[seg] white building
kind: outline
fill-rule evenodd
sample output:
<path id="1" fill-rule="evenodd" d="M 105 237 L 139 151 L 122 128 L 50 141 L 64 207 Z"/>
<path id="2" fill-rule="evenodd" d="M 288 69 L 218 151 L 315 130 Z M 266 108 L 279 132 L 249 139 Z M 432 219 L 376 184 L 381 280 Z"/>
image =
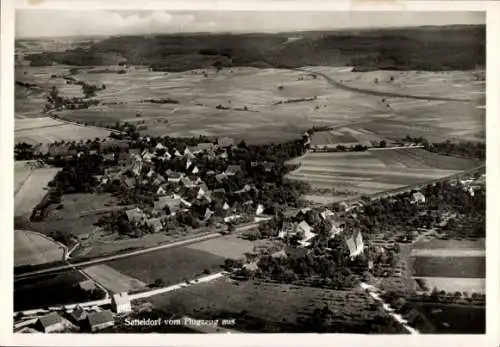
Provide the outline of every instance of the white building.
<path id="1" fill-rule="evenodd" d="M 113 294 L 111 302 L 112 308 L 115 313 L 122 313 L 131 312 L 131 304 L 130 299 L 127 293 L 123 292 L 119 294 Z"/>

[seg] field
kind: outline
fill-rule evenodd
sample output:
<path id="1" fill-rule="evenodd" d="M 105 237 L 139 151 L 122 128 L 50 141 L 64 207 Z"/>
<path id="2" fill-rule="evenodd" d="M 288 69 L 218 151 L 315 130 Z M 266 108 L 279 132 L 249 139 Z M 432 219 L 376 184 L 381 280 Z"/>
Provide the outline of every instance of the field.
<path id="1" fill-rule="evenodd" d="M 225 259 L 221 257 L 205 252 L 185 247 L 174 247 L 168 249 L 155 251 L 141 255 L 108 262 L 107 265 L 123 274 L 137 279 L 148 284 L 152 283 L 157 279 L 162 279 L 165 283 L 174 284 L 181 282 L 186 279 L 192 279 L 196 276 L 201 274 L 206 269 L 212 272 L 219 269 Z"/>
<path id="2" fill-rule="evenodd" d="M 201 242 L 188 245 L 187 248 L 206 252 L 224 258 L 239 259 L 243 259 L 245 258 L 244 254 L 252 252 L 256 246 L 267 244 L 265 241 L 252 241 L 241 239 L 234 235 L 229 235 L 220 237 Z"/>
<path id="3" fill-rule="evenodd" d="M 457 291 L 471 293 L 479 293 L 486 294 L 486 287 L 485 278 L 462 278 L 440 277 L 417 277 L 424 281 L 427 288 L 431 291 L 435 288 L 439 291 L 443 290 L 449 293 L 453 293 Z"/>
<path id="4" fill-rule="evenodd" d="M 415 257 L 414 272 L 415 277 L 441 277 L 474 278 L 484 278 L 486 270 L 485 261 L 485 257 L 426 257 L 418 256 L 420 257 Z"/>
<path id="5" fill-rule="evenodd" d="M 433 239 L 431 240 L 424 240 L 417 242 L 413 244 L 413 249 L 416 250 L 424 249 L 429 250 L 436 249 L 467 250 L 485 250 L 485 239 L 480 239 L 472 241 L 466 240 L 445 240 Z"/>
<path id="6" fill-rule="evenodd" d="M 37 233 L 23 230 L 14 230 L 14 266 L 35 265 L 63 260 L 64 248 L 52 240 Z"/>
<path id="7" fill-rule="evenodd" d="M 483 100 L 475 101 L 484 86 L 475 84 L 473 75 L 459 72 L 445 72 L 448 77 L 442 80 L 434 78 L 436 73 L 420 72 L 422 88 L 451 91 L 461 97 L 465 94 L 473 101 L 469 102 L 458 102 L 393 98 L 384 98 L 355 91 L 346 90 L 330 85 L 322 76 L 314 79 L 305 72 L 284 69 L 241 67 L 233 67 L 217 72 L 213 69 L 193 70 L 178 72 L 155 72 L 138 66 L 124 74 L 112 72 L 89 73 L 90 68 L 84 68 L 74 77 L 90 83 L 106 85 L 106 89 L 97 93 L 97 98 L 102 102 L 99 106 L 78 110 L 67 110 L 58 113 L 62 116 L 81 122 L 94 122 L 103 124 L 114 124 L 118 121 L 135 123 L 142 121 L 147 128 L 142 133 L 154 135 L 189 136 L 202 134 L 217 136 L 231 136 L 238 140 L 244 139 L 248 142 L 279 142 L 298 138 L 303 131 L 313 125 L 327 125 L 340 127 L 334 133 L 312 141 L 321 144 L 344 143 L 366 143 L 382 139 L 396 139 L 408 135 L 423 136 L 432 141 L 447 138 L 474 139 L 484 141 L 484 110 L 475 108 L 484 104 Z M 53 67 L 17 67 L 16 72 L 20 80 L 46 85 L 43 79 L 49 76 L 46 70 Z M 337 79 L 358 76 L 366 73 L 351 73 L 349 68 L 332 68 L 314 67 Z M 19 99 L 16 112 L 19 117 L 33 117 L 32 109 L 23 110 L 22 105 L 43 96 L 29 95 L 27 101 Z M 176 100 L 179 104 L 160 104 L 143 102 L 153 98 L 168 98 Z M 39 138 L 32 132 L 26 130 L 22 138 L 39 142 L 50 134 L 38 134 Z M 460 91 L 452 88 L 457 80 L 468 87 Z M 86 137 L 105 136 L 92 133 L 93 128 Z M 117 68 L 102 66 L 100 70 Z M 67 67 L 61 66 L 61 72 L 67 71 Z M 67 131 L 52 136 L 63 136 Z M 372 88 L 368 82 L 366 88 Z"/>
<path id="8" fill-rule="evenodd" d="M 478 161 L 444 156 L 431 153 L 419 148 L 401 149 L 373 150 L 361 152 L 329 153 L 308 153 L 300 158 L 292 160 L 292 164 L 300 163 L 301 165 L 298 169 L 288 174 L 287 178 L 306 182 L 311 184 L 313 192 L 305 197 L 311 201 L 322 203 L 332 202 L 350 197 L 374 194 L 385 190 L 389 190 L 437 179 L 455 174 L 463 170 L 472 168 L 479 165 Z M 314 194 L 314 190 L 330 189 L 333 193 Z M 344 193 L 335 195 L 335 191 Z"/>
<path id="9" fill-rule="evenodd" d="M 15 311 L 39 308 L 46 308 L 50 306 L 68 304 L 103 298 L 105 294 L 103 291 L 99 290 L 95 296 L 90 298 L 75 288 L 79 282 L 87 279 L 81 273 L 75 270 L 71 270 L 60 274 L 39 276 L 29 279 L 20 280 L 14 282 L 14 309 Z"/>
<path id="10" fill-rule="evenodd" d="M 116 293 L 127 292 L 143 288 L 148 285 L 134 278 L 129 277 L 114 269 L 104 264 L 91 266 L 81 270 L 95 281 L 110 291 Z"/>
<path id="11" fill-rule="evenodd" d="M 366 146 L 378 145 L 380 141 L 384 140 L 389 143 L 386 139 L 382 138 L 371 132 L 365 129 L 359 128 L 355 126 L 350 127 L 341 127 L 335 130 L 315 132 L 311 137 L 311 146 L 325 147 L 336 147 L 337 145 L 352 146 L 358 144 Z M 383 115 L 379 115 L 381 118 Z"/>
<path id="12" fill-rule="evenodd" d="M 32 173 L 33 169 L 30 165 L 30 161 L 15 161 L 14 164 L 14 195 L 16 195 L 19 190 L 23 185 Z"/>
<path id="13" fill-rule="evenodd" d="M 107 130 L 95 127 L 87 127 L 73 124 L 45 117 L 46 118 L 15 118 L 15 126 L 14 139 L 15 143 L 24 142 L 34 145 L 51 143 L 55 141 L 76 141 L 89 139 L 93 139 L 97 137 L 101 138 L 105 138 L 111 133 Z"/>
<path id="14" fill-rule="evenodd" d="M 95 223 L 98 221 L 101 216 L 97 215 L 88 216 L 73 218 L 68 218 L 60 220 L 46 220 L 38 222 L 32 222 L 21 218 L 14 221 L 16 227 L 23 228 L 36 231 L 43 234 L 48 234 L 56 230 L 60 230 L 76 236 L 80 238 L 86 237 L 92 230 L 96 229 Z"/>
<path id="15" fill-rule="evenodd" d="M 363 292 L 349 291 L 336 291 L 310 287 L 300 287 L 289 285 L 259 283 L 252 281 L 233 283 L 225 278 L 211 282 L 189 287 L 177 292 L 155 296 L 149 299 L 155 308 L 201 319 L 209 319 L 219 317 L 229 317 L 236 318 L 236 325 L 231 328 L 241 331 L 252 332 L 299 332 L 306 327 L 298 321 L 309 315 L 316 308 L 323 308 L 326 304 L 333 312 L 333 320 L 336 327 L 335 332 L 350 332 L 365 333 L 370 332 L 371 327 L 368 321 L 369 317 L 380 309 Z M 350 319 L 346 320 L 345 315 L 350 315 Z"/>
<path id="16" fill-rule="evenodd" d="M 484 307 L 479 307 L 471 306 L 428 303 L 410 303 L 408 308 L 413 308 L 424 314 L 427 320 L 427 324 L 423 324 L 417 327 L 422 333 L 462 334 L 484 334 L 486 329 L 486 313 Z"/>
<path id="17" fill-rule="evenodd" d="M 17 192 L 14 198 L 14 216 L 26 216 L 31 214 L 33 209 L 43 198 L 47 192 L 46 187 L 60 169 L 58 168 L 42 168 L 33 170 L 21 186 L 17 188 Z"/>

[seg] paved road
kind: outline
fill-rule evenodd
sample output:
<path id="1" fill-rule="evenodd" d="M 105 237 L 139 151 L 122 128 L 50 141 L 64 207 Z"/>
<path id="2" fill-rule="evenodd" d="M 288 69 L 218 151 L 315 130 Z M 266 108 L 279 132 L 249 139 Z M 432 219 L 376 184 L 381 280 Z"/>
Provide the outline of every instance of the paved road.
<path id="1" fill-rule="evenodd" d="M 222 236 L 222 233 L 211 233 L 191 238 L 166 244 L 124 253 L 90 260 L 81 262 L 70 263 L 49 268 L 20 274 L 14 277 L 14 281 L 28 278 L 55 272 L 58 272 L 77 267 L 79 268 L 97 264 L 107 262 L 118 259 L 135 256 L 155 251 L 204 241 Z M 259 225 L 259 222 L 255 222 L 250 224 L 238 227 L 236 227 L 233 233 L 239 233 L 254 228 Z M 271 219 L 269 218 L 264 220 Z"/>
<path id="2" fill-rule="evenodd" d="M 406 94 L 378 91 L 358 88 L 346 85 L 337 81 L 333 79 L 329 76 L 323 73 L 314 71 L 310 71 L 302 69 L 293 69 L 293 70 L 312 73 L 321 76 L 331 85 L 338 88 L 345 90 L 364 94 L 369 95 L 385 97 L 393 97 L 414 99 L 425 100 L 449 101 L 460 102 L 469 102 L 472 100 L 466 99 L 461 99 L 441 97 L 427 96 L 422 96 Z"/>

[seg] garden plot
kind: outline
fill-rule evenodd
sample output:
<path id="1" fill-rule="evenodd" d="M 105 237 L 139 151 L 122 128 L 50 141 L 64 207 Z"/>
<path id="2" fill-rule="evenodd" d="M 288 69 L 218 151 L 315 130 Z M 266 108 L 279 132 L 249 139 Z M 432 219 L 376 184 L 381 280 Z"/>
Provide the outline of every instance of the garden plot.
<path id="1" fill-rule="evenodd" d="M 148 285 L 135 278 L 130 277 L 114 269 L 109 266 L 104 264 L 100 264 L 84 268 L 82 271 L 91 278 L 98 283 L 111 292 L 116 293 L 127 292 L 144 288 Z"/>
<path id="2" fill-rule="evenodd" d="M 64 247 L 45 236 L 34 232 L 23 230 L 14 230 L 14 265 L 16 266 L 36 265 L 63 260 L 64 252 Z"/>
<path id="3" fill-rule="evenodd" d="M 245 240 L 233 235 L 227 235 L 229 236 L 220 237 L 189 245 L 188 248 L 203 251 L 223 258 L 240 259 L 245 259 L 245 253 L 249 253 L 253 252 L 254 248 L 263 245 L 267 244 L 270 242 L 262 241 L 253 241 Z"/>

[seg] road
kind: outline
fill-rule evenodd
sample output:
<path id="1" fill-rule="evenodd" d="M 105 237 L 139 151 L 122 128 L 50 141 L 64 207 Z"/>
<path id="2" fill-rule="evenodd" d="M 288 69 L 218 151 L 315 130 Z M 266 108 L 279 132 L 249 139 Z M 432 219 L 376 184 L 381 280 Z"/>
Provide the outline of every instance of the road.
<path id="1" fill-rule="evenodd" d="M 322 77 L 331 85 L 340 89 L 363 94 L 376 96 L 387 97 L 407 98 L 411 99 L 426 100 L 446 101 L 461 102 L 469 102 L 472 100 L 466 99 L 461 99 L 440 97 L 426 96 L 421 96 L 408 94 L 404 94 L 388 92 L 379 91 L 364 89 L 354 87 L 343 84 L 333 79 L 329 76 L 323 73 L 314 71 L 310 71 L 303 69 L 299 68 L 294 70 L 304 72 L 312 73 L 318 75 Z"/>
<path id="2" fill-rule="evenodd" d="M 81 262 L 75 262 L 44 269 L 23 273 L 14 277 L 14 281 L 20 280 L 56 272 L 64 271 L 73 268 L 79 268 L 124 258 L 140 255 L 151 252 L 185 245 L 199 242 L 223 236 L 221 233 L 210 233 L 204 235 L 195 237 L 188 239 L 152 247 L 114 255 Z M 236 227 L 233 233 L 240 233 L 258 226 L 260 221 L 242 226 Z M 261 221 L 269 220 L 270 216 L 266 219 L 262 219 Z"/>

